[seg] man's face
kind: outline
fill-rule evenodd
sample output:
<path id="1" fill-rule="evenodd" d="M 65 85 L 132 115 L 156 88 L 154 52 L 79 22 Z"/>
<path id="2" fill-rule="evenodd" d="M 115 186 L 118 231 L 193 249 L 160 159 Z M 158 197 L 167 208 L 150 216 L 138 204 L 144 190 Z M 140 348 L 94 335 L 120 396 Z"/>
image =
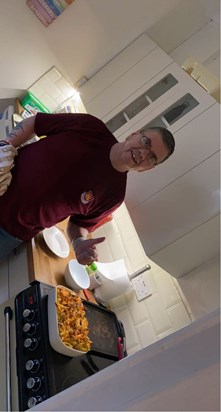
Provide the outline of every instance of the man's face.
<path id="1" fill-rule="evenodd" d="M 157 131 L 152 129 L 144 131 L 138 131 L 128 136 L 125 142 L 122 154 L 122 159 L 129 171 L 130 170 L 140 171 L 139 172 L 151 169 L 155 167 L 167 157 L 169 151 L 162 139 L 161 134 Z"/>

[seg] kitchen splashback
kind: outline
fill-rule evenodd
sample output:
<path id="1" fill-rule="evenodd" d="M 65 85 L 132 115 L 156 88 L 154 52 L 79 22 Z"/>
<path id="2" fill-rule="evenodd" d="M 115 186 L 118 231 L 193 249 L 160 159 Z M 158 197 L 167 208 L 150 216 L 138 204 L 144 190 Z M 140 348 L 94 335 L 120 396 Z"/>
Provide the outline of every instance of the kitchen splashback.
<path id="1" fill-rule="evenodd" d="M 94 232 L 93 237 L 100 236 L 106 236 L 106 241 L 97 246 L 100 261 L 107 262 L 124 258 L 127 269 L 130 275 L 150 263 L 151 269 L 143 273 L 144 279 L 152 292 L 152 294 L 138 303 L 134 290 L 117 298 L 111 300 L 111 306 L 124 325 L 126 333 L 128 354 L 135 353 L 140 349 L 153 343 L 211 312 L 220 307 L 220 273 L 219 256 L 218 256 L 178 279 L 174 278 L 167 272 L 148 258 L 145 253 L 125 204 L 123 203 L 121 207 L 113 213 L 113 220 L 98 229 Z"/>
<path id="2" fill-rule="evenodd" d="M 152 290 L 152 295 L 139 303 L 133 290 L 117 298 L 111 300 L 111 307 L 117 314 L 119 318 L 123 322 L 126 334 L 128 354 L 132 354 L 144 347 L 149 345 L 162 338 L 191 323 L 191 319 L 185 304 L 171 276 L 147 257 L 135 229 L 125 204 L 123 204 L 113 215 L 113 220 L 98 229 L 93 233 L 93 237 L 102 236 L 106 236 L 106 241 L 97 246 L 100 262 L 109 262 L 124 258 L 127 269 L 130 275 L 147 264 L 151 264 L 151 269 L 147 271 L 143 274 L 145 280 Z"/>

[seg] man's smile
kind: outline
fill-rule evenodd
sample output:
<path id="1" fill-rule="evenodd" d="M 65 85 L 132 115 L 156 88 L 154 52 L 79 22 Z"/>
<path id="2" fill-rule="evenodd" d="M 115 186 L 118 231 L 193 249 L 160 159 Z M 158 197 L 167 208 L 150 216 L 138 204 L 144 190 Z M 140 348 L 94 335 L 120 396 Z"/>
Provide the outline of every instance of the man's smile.
<path id="1" fill-rule="evenodd" d="M 135 154 L 133 150 L 131 150 L 131 155 L 133 160 L 135 164 L 138 164 L 138 161 Z"/>

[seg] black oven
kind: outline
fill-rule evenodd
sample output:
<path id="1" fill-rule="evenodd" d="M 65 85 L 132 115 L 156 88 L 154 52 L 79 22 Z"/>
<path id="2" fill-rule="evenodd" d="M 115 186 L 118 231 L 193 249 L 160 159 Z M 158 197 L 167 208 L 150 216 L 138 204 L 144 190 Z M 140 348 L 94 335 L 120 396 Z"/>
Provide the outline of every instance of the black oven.
<path id="1" fill-rule="evenodd" d="M 92 349 L 86 354 L 82 356 L 73 358 L 62 355 L 52 349 L 49 342 L 48 329 L 47 304 L 47 297 L 52 287 L 42 283 L 34 282 L 31 286 L 17 295 L 15 299 L 16 348 L 17 369 L 19 400 L 19 410 L 23 411 L 28 409 L 61 391 L 77 383 L 91 375 L 109 366 L 120 359 L 121 356 L 126 356 L 125 339 L 124 329 L 122 324 L 117 318 L 114 312 L 100 306 L 87 301 L 83 301 L 89 325 L 89 336 L 92 341 Z M 123 344 L 119 346 L 119 341 Z M 123 352 L 119 353 L 119 348 Z"/>

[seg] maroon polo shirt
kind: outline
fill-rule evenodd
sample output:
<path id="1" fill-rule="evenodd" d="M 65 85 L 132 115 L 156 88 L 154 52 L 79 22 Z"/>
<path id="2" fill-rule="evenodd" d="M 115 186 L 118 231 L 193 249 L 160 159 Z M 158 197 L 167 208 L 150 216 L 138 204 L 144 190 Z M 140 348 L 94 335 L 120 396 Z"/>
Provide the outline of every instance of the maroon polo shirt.
<path id="1" fill-rule="evenodd" d="M 100 220 L 114 211 L 123 201 L 125 196 L 127 173 L 120 173 L 112 167 L 109 157 L 110 149 L 117 141 L 101 120 L 87 114 L 46 114 L 40 113 L 36 115 L 35 126 L 35 131 L 38 136 L 48 136 L 32 144 L 27 145 L 19 149 L 18 155 L 15 159 L 15 165 L 12 171 L 12 182 L 5 194 L 0 197 L 0 226 L 12 235 L 22 240 L 29 240 L 46 227 L 50 227 L 70 216 L 72 222 L 84 228 L 91 232 Z"/>

